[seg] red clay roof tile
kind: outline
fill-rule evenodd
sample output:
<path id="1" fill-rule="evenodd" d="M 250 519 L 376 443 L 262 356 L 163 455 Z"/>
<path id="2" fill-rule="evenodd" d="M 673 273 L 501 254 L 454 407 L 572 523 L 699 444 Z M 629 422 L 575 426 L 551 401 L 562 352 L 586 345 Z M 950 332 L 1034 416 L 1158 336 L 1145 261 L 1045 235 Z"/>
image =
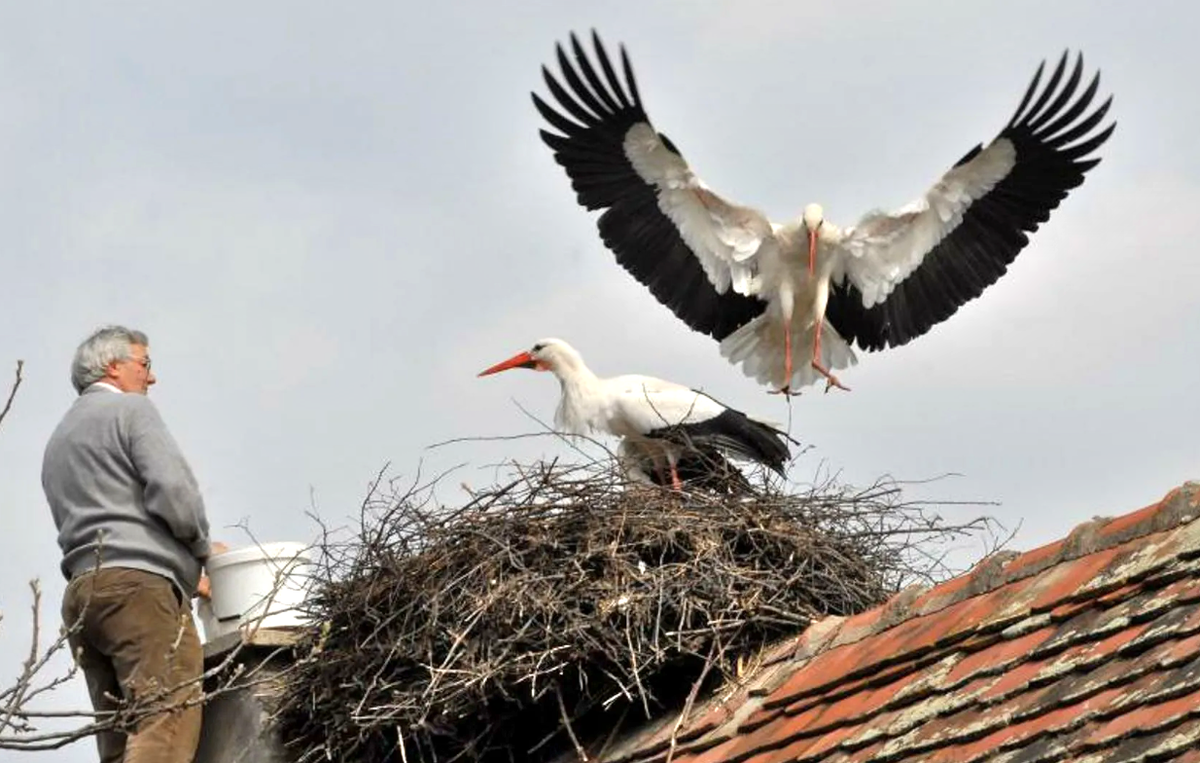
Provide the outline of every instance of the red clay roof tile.
<path id="1" fill-rule="evenodd" d="M 1083 763 L 1136 760 L 1200 763 L 1200 520 L 1200 484 L 1188 483 L 1155 504 L 1114 520 L 1096 519 L 1079 526 L 1066 538 L 1023 554 L 996 553 L 968 574 L 928 590 L 909 588 L 878 609 L 848 618 L 826 618 L 798 637 L 770 647 L 740 685 L 697 705 L 683 724 L 676 715 L 623 742 L 603 760 L 641 763 L 772 763 L 818 761 L 836 763 L 923 761 L 1024 763 L 1068 761 Z"/>

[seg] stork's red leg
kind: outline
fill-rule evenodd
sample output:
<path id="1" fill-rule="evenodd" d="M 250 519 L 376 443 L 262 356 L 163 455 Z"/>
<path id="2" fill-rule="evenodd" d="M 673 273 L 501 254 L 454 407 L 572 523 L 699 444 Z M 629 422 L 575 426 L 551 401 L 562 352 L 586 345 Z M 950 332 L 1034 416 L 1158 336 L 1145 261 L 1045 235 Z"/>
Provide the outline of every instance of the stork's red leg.
<path id="1" fill-rule="evenodd" d="M 789 391 L 791 381 L 793 373 L 793 366 L 792 347 L 790 327 L 790 322 L 785 328 L 784 336 L 785 348 L 785 378 L 782 390 L 785 392 Z"/>
<path id="2" fill-rule="evenodd" d="M 826 389 L 827 393 L 831 386 L 835 386 L 846 391 L 850 391 L 849 388 L 844 386 L 820 361 L 821 353 L 821 335 L 823 327 L 823 315 L 817 320 L 814 341 L 813 354 L 811 363 L 812 367 L 824 376 L 827 380 Z"/>
<path id="3" fill-rule="evenodd" d="M 769 394 L 782 394 L 789 395 L 793 394 L 800 395 L 790 391 L 790 383 L 793 372 L 792 344 L 791 339 L 790 324 L 785 324 L 784 330 L 785 356 L 785 380 L 783 386 L 778 390 L 769 390 Z"/>
<path id="4" fill-rule="evenodd" d="M 678 492 L 682 492 L 682 483 L 677 471 L 675 464 L 669 462 L 671 476 L 673 488 Z"/>

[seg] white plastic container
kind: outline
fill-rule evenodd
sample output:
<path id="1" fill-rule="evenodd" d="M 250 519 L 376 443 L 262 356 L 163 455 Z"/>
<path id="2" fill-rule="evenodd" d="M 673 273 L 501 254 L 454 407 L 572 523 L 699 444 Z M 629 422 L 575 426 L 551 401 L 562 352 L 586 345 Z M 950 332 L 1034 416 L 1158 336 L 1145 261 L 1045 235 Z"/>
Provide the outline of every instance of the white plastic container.
<path id="1" fill-rule="evenodd" d="M 237 630 L 250 631 L 262 628 L 284 628 L 302 625 L 305 621 L 301 612 L 296 609 L 307 597 L 312 565 L 312 551 L 306 544 L 292 542 L 276 542 L 242 548 L 211 556 L 206 565 L 211 587 L 211 601 L 200 600 L 198 611 L 207 643 Z"/>

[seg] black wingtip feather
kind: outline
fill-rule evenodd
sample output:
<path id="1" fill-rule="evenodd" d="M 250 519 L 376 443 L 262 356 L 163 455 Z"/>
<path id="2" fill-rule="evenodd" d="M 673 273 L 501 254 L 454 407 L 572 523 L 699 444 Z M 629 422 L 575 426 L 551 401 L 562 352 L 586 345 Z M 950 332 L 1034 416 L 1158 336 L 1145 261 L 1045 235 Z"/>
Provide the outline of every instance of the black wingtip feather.
<path id="1" fill-rule="evenodd" d="M 598 99 L 603 102 L 603 109 L 609 113 L 618 111 L 623 107 L 613 95 L 609 93 L 608 89 L 600 79 L 577 38 L 572 33 L 571 40 L 575 62 L 589 84 L 591 90 Z"/>
<path id="2" fill-rule="evenodd" d="M 1069 52 L 1064 52 L 1037 100 L 1031 108 L 1029 113 L 1021 124 L 1027 124 L 1041 118 L 1044 109 L 1057 89 L 1064 73 Z"/>
<path id="3" fill-rule="evenodd" d="M 640 107 L 641 100 L 631 64 L 624 45 L 620 45 L 620 54 L 623 69 L 632 99 L 634 105 Z"/>

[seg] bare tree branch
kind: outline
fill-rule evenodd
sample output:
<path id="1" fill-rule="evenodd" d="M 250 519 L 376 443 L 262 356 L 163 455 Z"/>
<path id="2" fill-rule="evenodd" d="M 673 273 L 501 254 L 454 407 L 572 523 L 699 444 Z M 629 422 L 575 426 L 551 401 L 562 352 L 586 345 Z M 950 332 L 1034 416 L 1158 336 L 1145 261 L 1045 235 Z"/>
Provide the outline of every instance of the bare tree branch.
<path id="1" fill-rule="evenodd" d="M 5 404 L 2 410 L 0 410 L 0 422 L 1 424 L 10 410 L 17 391 L 23 380 L 22 374 L 24 361 L 19 359 L 16 364 L 15 380 L 11 388 Z"/>
<path id="2" fill-rule="evenodd" d="M 52 692 L 77 675 L 78 669 L 74 661 L 66 671 L 57 675 L 45 675 L 46 669 L 56 656 L 69 653 L 69 636 L 81 626 L 78 622 L 61 629 L 54 641 L 42 648 L 40 627 L 42 596 L 38 580 L 30 582 L 33 595 L 32 613 L 33 621 L 30 649 L 13 684 L 0 690 L 0 750 L 37 751 L 54 750 L 103 731 L 131 729 L 147 717 L 163 713 L 175 712 L 211 701 L 215 697 L 234 691 L 251 690 L 280 681 L 280 674 L 270 675 L 260 668 L 291 647 L 279 647 L 263 657 L 257 667 L 249 669 L 243 664 L 245 641 L 236 645 L 220 662 L 194 678 L 174 685 L 158 687 L 131 701 L 122 701 L 115 711 L 99 712 L 91 710 L 41 710 L 30 706 L 32 700 Z M 43 728 L 44 722 L 73 721 L 61 728 Z M 191 691 L 206 683 L 215 684 L 210 691 Z M 281 576 L 276 583 L 276 591 L 284 582 Z"/>

